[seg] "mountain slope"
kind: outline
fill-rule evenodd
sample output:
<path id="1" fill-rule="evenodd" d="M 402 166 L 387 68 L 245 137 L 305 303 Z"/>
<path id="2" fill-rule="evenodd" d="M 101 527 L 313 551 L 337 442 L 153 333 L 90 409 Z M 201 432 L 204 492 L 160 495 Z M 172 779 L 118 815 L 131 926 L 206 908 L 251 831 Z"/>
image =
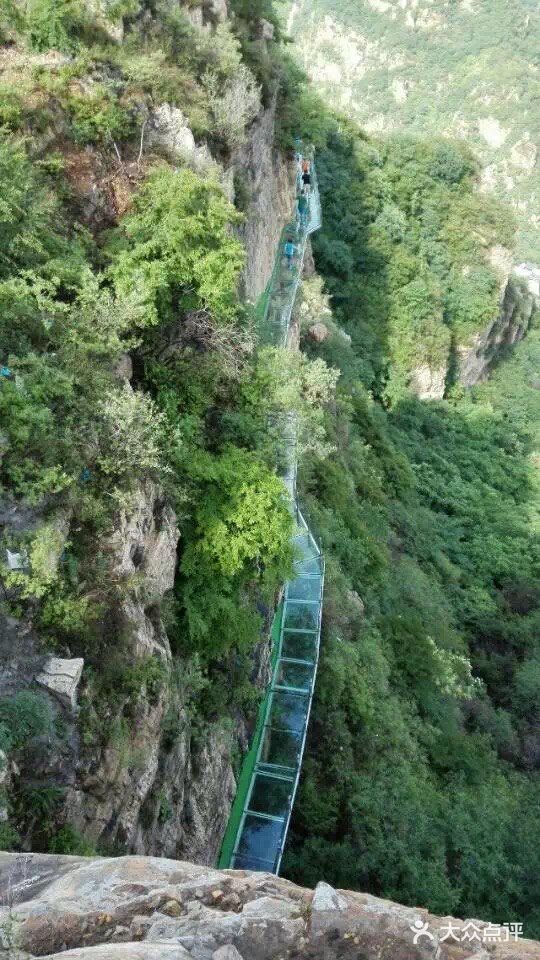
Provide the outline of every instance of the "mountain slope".
<path id="1" fill-rule="evenodd" d="M 467 140 L 483 164 L 482 188 L 508 200 L 517 212 L 520 230 L 516 257 L 540 261 L 540 171 L 537 148 L 540 137 L 540 66 L 539 55 L 540 23 L 537 4 L 530 0 L 465 0 L 434 3 L 429 0 L 341 0 L 296 0 L 288 19 L 304 67 L 322 96 L 347 116 L 358 119 L 365 130 L 377 133 L 400 131 L 427 136 L 453 136 Z"/>

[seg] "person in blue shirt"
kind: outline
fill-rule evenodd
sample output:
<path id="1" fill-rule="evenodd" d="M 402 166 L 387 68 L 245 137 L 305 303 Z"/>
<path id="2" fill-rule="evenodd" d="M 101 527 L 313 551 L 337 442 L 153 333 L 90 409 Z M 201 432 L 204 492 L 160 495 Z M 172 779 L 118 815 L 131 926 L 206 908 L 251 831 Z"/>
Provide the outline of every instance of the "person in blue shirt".
<path id="1" fill-rule="evenodd" d="M 307 222 L 308 208 L 308 200 L 306 196 L 302 193 L 298 198 L 298 215 L 301 223 L 303 226 Z"/>
<path id="2" fill-rule="evenodd" d="M 293 264 L 293 260 L 295 255 L 295 247 L 291 240 L 287 240 L 285 243 L 284 250 L 285 256 L 287 260 L 288 268 L 291 269 Z"/>

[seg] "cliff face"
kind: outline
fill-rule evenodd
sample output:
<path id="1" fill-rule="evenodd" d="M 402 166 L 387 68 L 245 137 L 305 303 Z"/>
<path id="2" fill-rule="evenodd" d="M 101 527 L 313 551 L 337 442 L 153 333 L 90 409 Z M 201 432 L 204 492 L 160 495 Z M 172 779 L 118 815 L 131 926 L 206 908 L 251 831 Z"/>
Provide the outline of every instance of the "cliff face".
<path id="1" fill-rule="evenodd" d="M 486 379 L 493 364 L 497 360 L 504 348 L 521 340 L 526 333 L 533 314 L 540 302 L 539 293 L 540 270 L 532 266 L 524 264 L 516 268 L 505 285 L 499 316 L 467 345 L 458 348 L 459 380 L 464 386 L 469 387 Z"/>
<path id="2" fill-rule="evenodd" d="M 149 858 L 92 859 L 39 855 L 20 856 L 0 853 L 0 955 L 15 960 L 42 957 L 76 960 L 245 960 L 275 960 L 286 957 L 325 960 L 463 960 L 537 960 L 540 956 L 540 943 L 511 935 L 503 926 L 431 916 L 426 910 L 408 907 L 360 893 L 337 891 L 322 881 L 313 892 L 265 873 L 212 870 L 177 861 Z"/>
<path id="3" fill-rule="evenodd" d="M 467 388 L 486 380 L 493 365 L 498 361 L 505 348 L 521 340 L 528 330 L 532 318 L 540 303 L 540 270 L 532 264 L 519 264 L 503 283 L 500 310 L 497 317 L 467 343 L 458 345 L 455 350 L 456 372 L 457 381 Z M 419 399 L 432 400 L 442 399 L 445 392 L 449 370 L 448 365 L 451 361 L 449 356 L 447 365 L 432 369 L 427 365 L 420 366 L 413 371 L 410 386 Z"/>
<path id="4" fill-rule="evenodd" d="M 255 302 L 264 290 L 272 271 L 277 245 L 283 224 L 291 218 L 294 204 L 294 171 L 292 165 L 273 147 L 276 104 L 271 105 L 253 125 L 248 141 L 233 155 L 233 172 L 250 199 L 246 212 L 246 221 L 239 231 L 248 253 L 244 275 L 244 292 L 247 299 Z"/>
<path id="5" fill-rule="evenodd" d="M 235 792 L 233 757 L 248 744 L 249 732 L 242 711 L 202 726 L 194 721 L 189 701 L 197 694 L 181 671 L 190 667 L 172 655 L 161 608 L 175 581 L 178 542 L 181 535 L 176 517 L 163 492 L 154 483 L 142 482 L 116 518 L 113 532 L 92 547 L 107 572 L 111 598 L 105 605 L 98 629 L 100 640 L 114 650 L 119 666 L 118 690 L 103 694 L 100 660 L 74 638 L 48 651 L 40 636 L 37 601 L 22 619 L 0 613 L 0 696 L 25 691 L 39 692 L 55 720 L 51 730 L 37 741 L 36 750 L 17 750 L 7 765 L 0 764 L 3 787 L 0 820 L 7 819 L 11 799 L 22 790 L 35 789 L 58 792 L 52 823 L 65 823 L 90 840 L 129 852 L 185 858 L 204 863 L 215 862 Z M 205 142 L 197 142 L 182 111 L 166 103 L 156 106 L 146 120 L 144 148 L 164 151 L 175 164 L 192 166 L 201 176 L 220 181 L 231 200 L 241 190 L 246 221 L 238 229 L 247 251 L 242 293 L 254 302 L 265 287 L 272 269 L 277 239 L 293 205 L 294 185 L 289 164 L 274 146 L 275 102 L 262 111 L 247 131 L 246 141 L 224 162 L 214 158 Z M 93 231 L 118 220 L 118 206 L 100 182 L 95 150 L 86 151 L 90 180 L 79 176 L 74 187 L 85 224 Z M 30 535 L 52 521 L 31 508 L 0 502 L 0 534 L 8 538 L 15 531 Z M 227 19 L 226 0 L 213 0 L 202 5 L 189 4 L 190 16 L 202 27 Z M 265 687 L 269 669 L 269 640 L 264 635 L 253 657 L 253 683 Z M 59 528 L 56 555 L 50 562 L 56 563 L 73 532 L 71 516 L 52 518 Z M 35 846 L 39 817 L 29 823 L 26 816 L 17 818 L 24 848 Z M 131 363 L 127 357 L 118 379 L 131 380 Z M 132 690 L 128 694 L 121 685 L 128 671 Z"/>

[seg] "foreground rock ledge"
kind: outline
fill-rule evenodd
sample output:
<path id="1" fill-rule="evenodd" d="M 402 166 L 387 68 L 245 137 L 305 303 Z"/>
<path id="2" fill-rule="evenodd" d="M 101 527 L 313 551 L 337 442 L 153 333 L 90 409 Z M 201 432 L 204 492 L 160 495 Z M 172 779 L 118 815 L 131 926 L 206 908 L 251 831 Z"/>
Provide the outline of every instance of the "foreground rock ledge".
<path id="1" fill-rule="evenodd" d="M 410 908 L 363 894 L 336 890 L 321 882 L 313 892 L 268 874 L 239 871 L 221 871 L 173 860 L 145 857 L 96 858 L 0 853 L 0 956 L 16 960 L 41 956 L 66 960 L 280 960 L 302 958 L 309 960 L 466 960 L 469 956 L 479 960 L 540 960 L 540 943 L 529 940 L 505 941 L 505 932 L 480 921 L 451 920 L 453 935 L 449 937 L 450 918 L 438 918 L 421 909 Z M 421 935 L 413 942 L 416 928 L 429 931 Z"/>

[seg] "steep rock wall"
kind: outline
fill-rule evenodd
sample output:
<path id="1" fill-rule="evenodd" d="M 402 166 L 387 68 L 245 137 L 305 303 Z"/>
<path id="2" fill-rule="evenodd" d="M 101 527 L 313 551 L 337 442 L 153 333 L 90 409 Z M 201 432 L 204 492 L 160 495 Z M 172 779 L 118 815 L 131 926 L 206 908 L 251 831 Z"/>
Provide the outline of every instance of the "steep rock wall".
<path id="1" fill-rule="evenodd" d="M 249 730 L 242 712 L 200 730 L 173 682 L 171 650 L 159 607 L 174 585 L 179 532 L 175 515 L 160 489 L 148 482 L 138 486 L 127 508 L 119 510 L 112 535 L 95 546 L 107 567 L 112 591 L 122 588 L 103 612 L 102 640 L 118 653 L 122 671 L 137 668 L 152 658 L 163 664 L 164 680 L 150 697 L 144 685 L 130 703 L 121 692 L 115 701 L 104 701 L 95 677 L 102 671 L 99 662 L 87 663 L 80 680 L 80 653 L 76 643 L 59 651 L 61 673 L 69 667 L 76 677 L 63 701 L 51 685 L 39 689 L 52 708 L 56 730 L 2 769 L 8 793 L 16 794 L 21 788 L 60 789 L 63 798 L 54 816 L 57 825 L 66 823 L 92 841 L 129 852 L 185 858 L 211 864 L 216 858 L 235 793 L 233 757 L 249 743 Z M 245 143 L 235 151 L 226 169 L 212 157 L 206 144 L 197 144 L 182 112 L 164 103 L 147 120 L 146 146 L 163 148 L 173 160 L 193 166 L 201 175 L 220 179 L 231 200 L 239 183 L 246 198 L 246 220 L 239 231 L 246 248 L 246 266 L 243 279 L 243 295 L 255 301 L 268 282 L 282 225 L 291 215 L 294 196 L 294 175 L 288 162 L 274 146 L 276 102 L 264 109 L 248 130 Z M 23 621 L 0 614 L 0 694 L 38 689 L 38 680 L 50 666 L 51 656 L 43 647 L 32 613 Z M 18 529 L 30 533 L 44 521 L 34 510 L 8 504 L 0 507 L 0 533 Z M 267 630 L 253 656 L 253 683 L 263 688 L 269 676 L 269 643 Z M 222 19 L 228 14 L 225 1 L 213 0 L 203 6 L 191 5 L 198 23 Z M 102 206 L 88 206 L 89 226 L 99 226 L 102 207 L 114 218 L 114 208 L 104 200 Z M 29 849 L 36 844 L 35 826 L 20 820 L 23 847 Z M 129 381 L 132 367 L 126 356 L 128 370 L 118 371 L 119 378 Z M 63 543 L 69 535 L 69 518 L 64 518 Z"/>
<path id="2" fill-rule="evenodd" d="M 294 208 L 294 166 L 275 148 L 276 99 L 252 125 L 247 141 L 233 154 L 232 169 L 237 184 L 240 183 L 248 199 L 245 224 L 240 227 L 239 234 L 246 247 L 247 258 L 243 278 L 243 292 L 246 299 L 255 302 L 264 290 L 272 272 L 277 245 L 283 225 L 291 218 Z"/>
<path id="3" fill-rule="evenodd" d="M 497 362 L 505 348 L 520 341 L 528 330 L 532 318 L 540 303 L 540 269 L 530 264 L 522 264 L 515 268 L 502 284 L 501 305 L 497 317 L 465 344 L 458 344 L 455 350 L 456 380 L 467 388 L 487 379 L 491 368 Z M 411 374 L 410 387 L 419 399 L 428 400 L 442 399 L 445 393 L 451 359 L 449 356 L 448 364 L 437 368 L 432 368 L 425 364 L 414 369 Z"/>
<path id="4" fill-rule="evenodd" d="M 538 287 L 540 278 L 540 270 L 531 266 L 526 271 L 522 265 L 511 274 L 506 284 L 498 317 L 468 344 L 458 348 L 459 382 L 464 386 L 469 387 L 486 379 L 493 364 L 498 358 L 504 348 L 521 340 L 526 333 L 533 314 L 539 303 Z"/>
<path id="5" fill-rule="evenodd" d="M 122 585 L 119 596 L 103 614 L 102 640 L 118 649 L 120 671 L 118 679 L 119 690 L 111 700 L 99 687 L 100 660 L 92 662 L 81 678 L 82 658 L 60 659 L 45 651 L 31 617 L 24 620 L 0 614 L 0 696 L 24 690 L 38 692 L 49 704 L 55 722 L 51 731 L 18 751 L 1 768 L 7 801 L 2 806 L 4 821 L 9 817 L 10 798 L 28 789 L 61 791 L 61 802 L 53 815 L 57 825 L 66 823 L 89 840 L 130 852 L 188 858 L 203 863 L 215 862 L 236 789 L 232 760 L 239 747 L 246 747 L 249 735 L 243 714 L 208 725 L 203 730 L 195 723 L 185 698 L 190 696 L 175 684 L 168 636 L 160 615 L 160 603 L 174 584 L 179 534 L 176 517 L 159 487 L 148 481 L 137 488 L 128 506 L 119 512 L 113 533 L 100 544 L 111 584 Z M 121 688 L 123 673 L 149 663 L 162 663 L 162 681 L 150 687 L 141 674 L 140 688 L 129 696 Z M 33 530 L 43 519 L 34 511 L 5 506 L 0 515 L 4 527 Z M 269 671 L 269 641 L 264 637 L 254 654 L 254 681 L 264 687 Z M 39 818 L 19 820 L 15 821 L 26 850 L 40 843 Z M 43 679 L 46 668 L 52 664 L 58 675 Z M 77 666 L 69 688 L 65 691 L 66 677 Z M 65 541 L 69 531 L 62 515 Z"/>
<path id="6" fill-rule="evenodd" d="M 35 855 L 24 857 L 0 853 L 0 956 L 21 960 L 45 956 L 52 960 L 169 960 L 279 960 L 288 957 L 309 960 L 495 960 L 539 960 L 540 943 L 515 937 L 503 927 L 478 920 L 467 921 L 433 916 L 421 908 L 407 907 L 366 894 L 335 890 L 323 881 L 312 891 L 264 873 L 213 870 L 178 861 L 139 857 L 104 859 Z"/>

